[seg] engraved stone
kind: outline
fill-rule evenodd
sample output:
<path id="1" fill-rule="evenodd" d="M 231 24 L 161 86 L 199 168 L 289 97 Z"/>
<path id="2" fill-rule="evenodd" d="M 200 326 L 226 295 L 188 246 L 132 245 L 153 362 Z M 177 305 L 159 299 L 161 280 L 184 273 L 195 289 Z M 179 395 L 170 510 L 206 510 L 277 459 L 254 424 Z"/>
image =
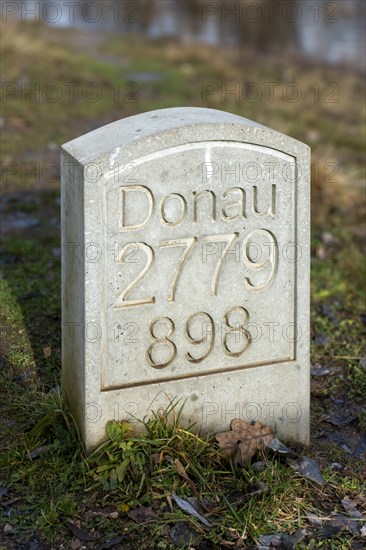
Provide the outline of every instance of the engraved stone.
<path id="1" fill-rule="evenodd" d="M 220 111 L 198 108 L 174 108 L 150 112 L 117 121 L 65 144 L 62 153 L 62 322 L 63 326 L 62 383 L 88 452 L 106 438 L 105 424 L 109 419 L 142 419 L 178 398 L 184 403 L 183 418 L 196 423 L 203 432 L 225 431 L 233 417 L 274 425 L 280 440 L 309 442 L 309 317 L 310 149 L 303 143 L 246 119 Z"/>

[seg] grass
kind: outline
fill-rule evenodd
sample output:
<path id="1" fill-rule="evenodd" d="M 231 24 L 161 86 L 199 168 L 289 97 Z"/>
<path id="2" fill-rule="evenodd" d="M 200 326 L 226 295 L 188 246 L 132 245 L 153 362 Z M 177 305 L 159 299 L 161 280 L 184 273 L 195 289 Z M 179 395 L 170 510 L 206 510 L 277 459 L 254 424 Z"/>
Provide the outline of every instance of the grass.
<path id="1" fill-rule="evenodd" d="M 18 509 L 21 514 L 10 521 L 20 540 L 25 540 L 36 526 L 53 545 L 69 535 L 68 520 L 82 527 L 84 533 L 92 533 L 95 542 L 110 539 L 123 533 L 129 543 L 138 529 L 132 513 L 138 509 L 143 524 L 139 526 L 138 541 L 140 548 L 174 548 L 167 538 L 167 527 L 182 522 L 193 529 L 202 541 L 210 542 L 214 548 L 223 548 L 231 543 L 252 544 L 264 533 L 291 532 L 304 525 L 305 514 L 314 513 L 330 520 L 329 513 L 319 510 L 318 503 L 322 501 L 335 504 L 346 495 L 356 498 L 362 491 L 362 483 L 355 478 L 345 478 L 340 481 L 329 466 L 322 471 L 326 485 L 320 490 L 312 483 L 301 478 L 280 458 L 263 451 L 258 457 L 262 462 L 263 470 L 245 469 L 234 465 L 220 450 L 212 438 L 201 439 L 189 426 L 183 429 L 177 403 L 172 404 L 167 410 L 154 416 L 144 424 L 145 432 L 136 434 L 127 423 L 110 422 L 107 429 L 110 439 L 86 459 L 70 414 L 63 407 L 59 396 L 55 395 L 48 402 L 48 411 L 26 436 L 23 449 L 9 454 L 7 468 L 17 465 L 8 480 L 15 494 L 22 494 L 21 486 L 27 481 L 27 493 L 23 495 Z M 195 498 L 212 525 L 209 529 L 179 509 L 172 501 L 171 495 L 173 491 L 184 499 Z M 352 548 L 352 539 L 345 541 L 344 536 L 333 539 L 335 549 L 341 540 L 345 548 Z M 44 446 L 45 451 L 31 460 L 30 448 Z"/>
<path id="2" fill-rule="evenodd" d="M 336 69 L 301 65 L 285 60 L 238 59 L 234 52 L 167 42 L 152 44 L 133 37 L 84 42 L 77 53 L 64 42 L 74 40 L 73 31 L 55 31 L 41 26 L 6 24 L 1 44 L 8 60 L 4 65 L 4 79 L 8 82 L 28 82 L 29 87 L 54 82 L 64 91 L 64 81 L 78 83 L 72 103 L 65 94 L 59 103 L 24 101 L 20 92 L 10 96 L 4 105 L 4 128 L 2 145 L 5 166 L 17 165 L 24 159 L 39 159 L 41 166 L 54 161 L 54 147 L 93 128 L 133 113 L 180 104 L 213 107 L 237 113 L 299 138 L 313 146 L 312 339 L 312 362 L 336 368 L 327 377 L 312 379 L 312 448 L 295 450 L 317 459 L 326 483 L 320 488 L 296 474 L 283 459 L 267 450 L 258 454 L 255 460 L 263 462 L 263 469 L 239 468 L 223 455 L 213 438 L 201 439 L 192 426 L 183 426 L 177 402 L 162 414 L 158 414 L 145 424 L 143 433 L 138 435 L 126 424 L 109 424 L 109 441 L 86 459 L 74 421 L 60 394 L 60 247 L 58 229 L 47 222 L 58 215 L 58 182 L 7 171 L 3 189 L 16 197 L 15 207 L 26 215 L 40 219 L 40 227 L 17 233 L 9 232 L 2 244 L 0 289 L 2 348 L 7 363 L 0 369 L 1 398 L 0 445 L 1 487 L 8 489 L 0 501 L 3 511 L 0 520 L 2 526 L 11 525 L 11 533 L 0 532 L 0 548 L 21 548 L 40 538 L 47 548 L 69 547 L 81 536 L 93 538 L 81 543 L 88 548 L 95 548 L 111 538 L 122 537 L 115 547 L 176 548 L 170 535 L 177 525 L 191 529 L 191 536 L 201 538 L 197 548 L 250 548 L 262 534 L 278 532 L 293 533 L 300 527 L 310 530 L 306 541 L 298 544 L 298 548 L 363 548 L 361 539 L 345 531 L 323 540 L 313 535 L 307 514 L 312 512 L 323 518 L 323 525 L 328 525 L 334 511 L 345 513 L 339 501 L 347 495 L 365 511 L 365 501 L 360 497 L 366 492 L 363 461 L 351 454 L 366 425 L 363 403 L 366 392 L 366 372 L 359 359 L 366 356 L 364 313 L 365 241 L 360 230 L 366 207 L 358 183 L 362 177 L 364 139 L 361 126 L 363 84 L 360 76 L 346 71 L 340 80 Z M 248 82 L 262 83 L 277 81 L 275 100 L 247 101 L 221 95 L 221 83 L 242 90 Z M 194 498 L 213 525 L 210 529 L 175 505 L 172 491 L 183 499 Z M 154 83 L 138 83 L 137 102 L 127 101 L 129 74 L 152 70 L 162 77 Z M 332 427 L 323 417 L 342 408 L 333 401 L 343 399 L 357 419 L 345 427 Z M 283 99 L 282 90 L 290 80 L 298 82 L 303 92 L 302 102 L 296 105 Z M 89 82 L 98 82 L 103 95 L 99 102 L 84 101 L 82 91 Z M 338 83 L 337 103 L 325 103 L 324 90 L 328 82 Z M 345 436 L 350 452 L 326 438 L 330 434 Z M 217 83 L 218 89 L 203 102 L 202 91 L 206 82 Z M 314 82 L 319 82 L 319 102 L 314 102 Z M 332 179 L 330 162 L 336 162 L 336 174 Z M 116 82 L 120 87 L 120 98 L 115 99 Z"/>

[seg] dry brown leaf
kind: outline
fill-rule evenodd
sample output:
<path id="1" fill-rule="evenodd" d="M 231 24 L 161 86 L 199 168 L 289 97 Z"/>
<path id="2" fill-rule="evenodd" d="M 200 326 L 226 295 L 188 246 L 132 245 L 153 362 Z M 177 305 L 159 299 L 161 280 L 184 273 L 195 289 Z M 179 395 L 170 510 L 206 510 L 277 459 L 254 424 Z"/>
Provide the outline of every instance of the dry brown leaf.
<path id="1" fill-rule="evenodd" d="M 195 492 L 196 490 L 195 485 L 188 475 L 185 468 L 178 458 L 174 459 L 174 463 L 178 473 L 186 480 L 193 489 Z"/>
<path id="2" fill-rule="evenodd" d="M 162 461 L 163 463 L 164 456 L 164 452 L 162 451 L 159 453 L 153 453 L 151 456 L 152 459 L 155 465 L 161 465 Z"/>
<path id="3" fill-rule="evenodd" d="M 52 351 L 51 347 L 45 347 L 44 349 L 43 347 L 43 352 L 45 357 L 48 358 L 51 356 Z"/>
<path id="4" fill-rule="evenodd" d="M 175 460 L 174 458 L 174 463 L 179 474 L 187 480 L 189 480 L 188 474 L 187 473 L 183 465 L 180 460 L 176 458 Z"/>
<path id="5" fill-rule="evenodd" d="M 232 419 L 230 426 L 232 431 L 220 433 L 215 436 L 220 446 L 226 454 L 231 455 L 235 453 L 234 463 L 245 466 L 249 464 L 256 451 L 267 447 L 272 440 L 274 435 L 271 427 L 263 425 L 259 422 L 255 422 L 249 423 L 240 419 Z"/>
<path id="6" fill-rule="evenodd" d="M 127 514 L 129 518 L 138 523 L 142 523 L 146 521 L 158 520 L 160 518 L 152 508 L 151 506 L 142 506 L 129 511 L 128 514 Z"/>

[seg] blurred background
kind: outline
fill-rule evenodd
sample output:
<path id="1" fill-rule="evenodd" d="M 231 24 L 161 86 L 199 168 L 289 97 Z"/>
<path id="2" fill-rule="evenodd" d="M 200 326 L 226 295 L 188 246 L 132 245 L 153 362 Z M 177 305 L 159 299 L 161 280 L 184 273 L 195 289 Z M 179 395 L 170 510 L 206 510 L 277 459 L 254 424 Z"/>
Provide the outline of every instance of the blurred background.
<path id="1" fill-rule="evenodd" d="M 250 48 L 255 51 L 264 52 L 294 50 L 309 59 L 334 63 L 347 62 L 356 67 L 364 65 L 365 43 L 364 21 L 366 6 L 362 0 L 346 0 L 335 2 L 320 0 L 312 3 L 307 0 L 288 1 L 260 0 L 255 1 L 249 0 L 208 1 L 202 0 L 126 0 L 94 2 L 87 0 L 74 0 L 67 2 L 63 0 L 1 0 L 5 17 L 14 15 L 28 21 L 41 20 L 55 27 L 73 27 L 89 31 L 116 32 L 124 34 L 137 33 L 150 40 L 168 38 L 184 42 L 194 42 L 241 49 Z"/>

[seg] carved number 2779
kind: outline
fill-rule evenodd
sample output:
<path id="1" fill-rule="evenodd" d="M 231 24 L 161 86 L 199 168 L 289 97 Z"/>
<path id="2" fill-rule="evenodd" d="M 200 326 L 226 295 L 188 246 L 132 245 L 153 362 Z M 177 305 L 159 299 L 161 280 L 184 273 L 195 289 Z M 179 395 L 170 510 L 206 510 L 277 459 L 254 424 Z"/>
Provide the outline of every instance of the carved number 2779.
<path id="1" fill-rule="evenodd" d="M 244 265 L 248 270 L 257 272 L 271 267 L 266 281 L 258 285 L 253 284 L 247 276 L 244 280 L 244 284 L 247 289 L 254 291 L 264 290 L 269 287 L 277 271 L 278 263 L 278 244 L 276 238 L 270 231 L 263 229 L 254 229 L 245 237 L 242 247 L 242 257 Z M 146 264 L 140 272 L 118 297 L 115 308 L 120 308 L 138 306 L 155 303 L 155 296 L 132 300 L 127 298 L 152 268 L 155 258 L 153 247 L 142 242 L 136 242 L 125 245 L 121 250 L 118 257 L 118 262 L 122 264 L 126 262 L 127 252 L 142 251 L 146 257 Z M 168 240 L 160 243 L 159 248 L 181 248 L 182 252 L 179 257 L 172 276 L 167 298 L 168 302 L 175 302 L 177 287 L 187 260 L 197 242 L 197 237 Z M 210 294 L 216 297 L 222 265 L 228 252 L 239 235 L 237 232 L 228 234 L 204 236 L 201 241 L 226 243 L 221 248 L 221 252 L 218 256 L 218 260 L 214 270 L 210 287 Z M 263 261 L 255 261 L 250 258 L 249 252 L 254 235 L 265 237 L 264 247 L 269 246 L 268 258 Z"/>

